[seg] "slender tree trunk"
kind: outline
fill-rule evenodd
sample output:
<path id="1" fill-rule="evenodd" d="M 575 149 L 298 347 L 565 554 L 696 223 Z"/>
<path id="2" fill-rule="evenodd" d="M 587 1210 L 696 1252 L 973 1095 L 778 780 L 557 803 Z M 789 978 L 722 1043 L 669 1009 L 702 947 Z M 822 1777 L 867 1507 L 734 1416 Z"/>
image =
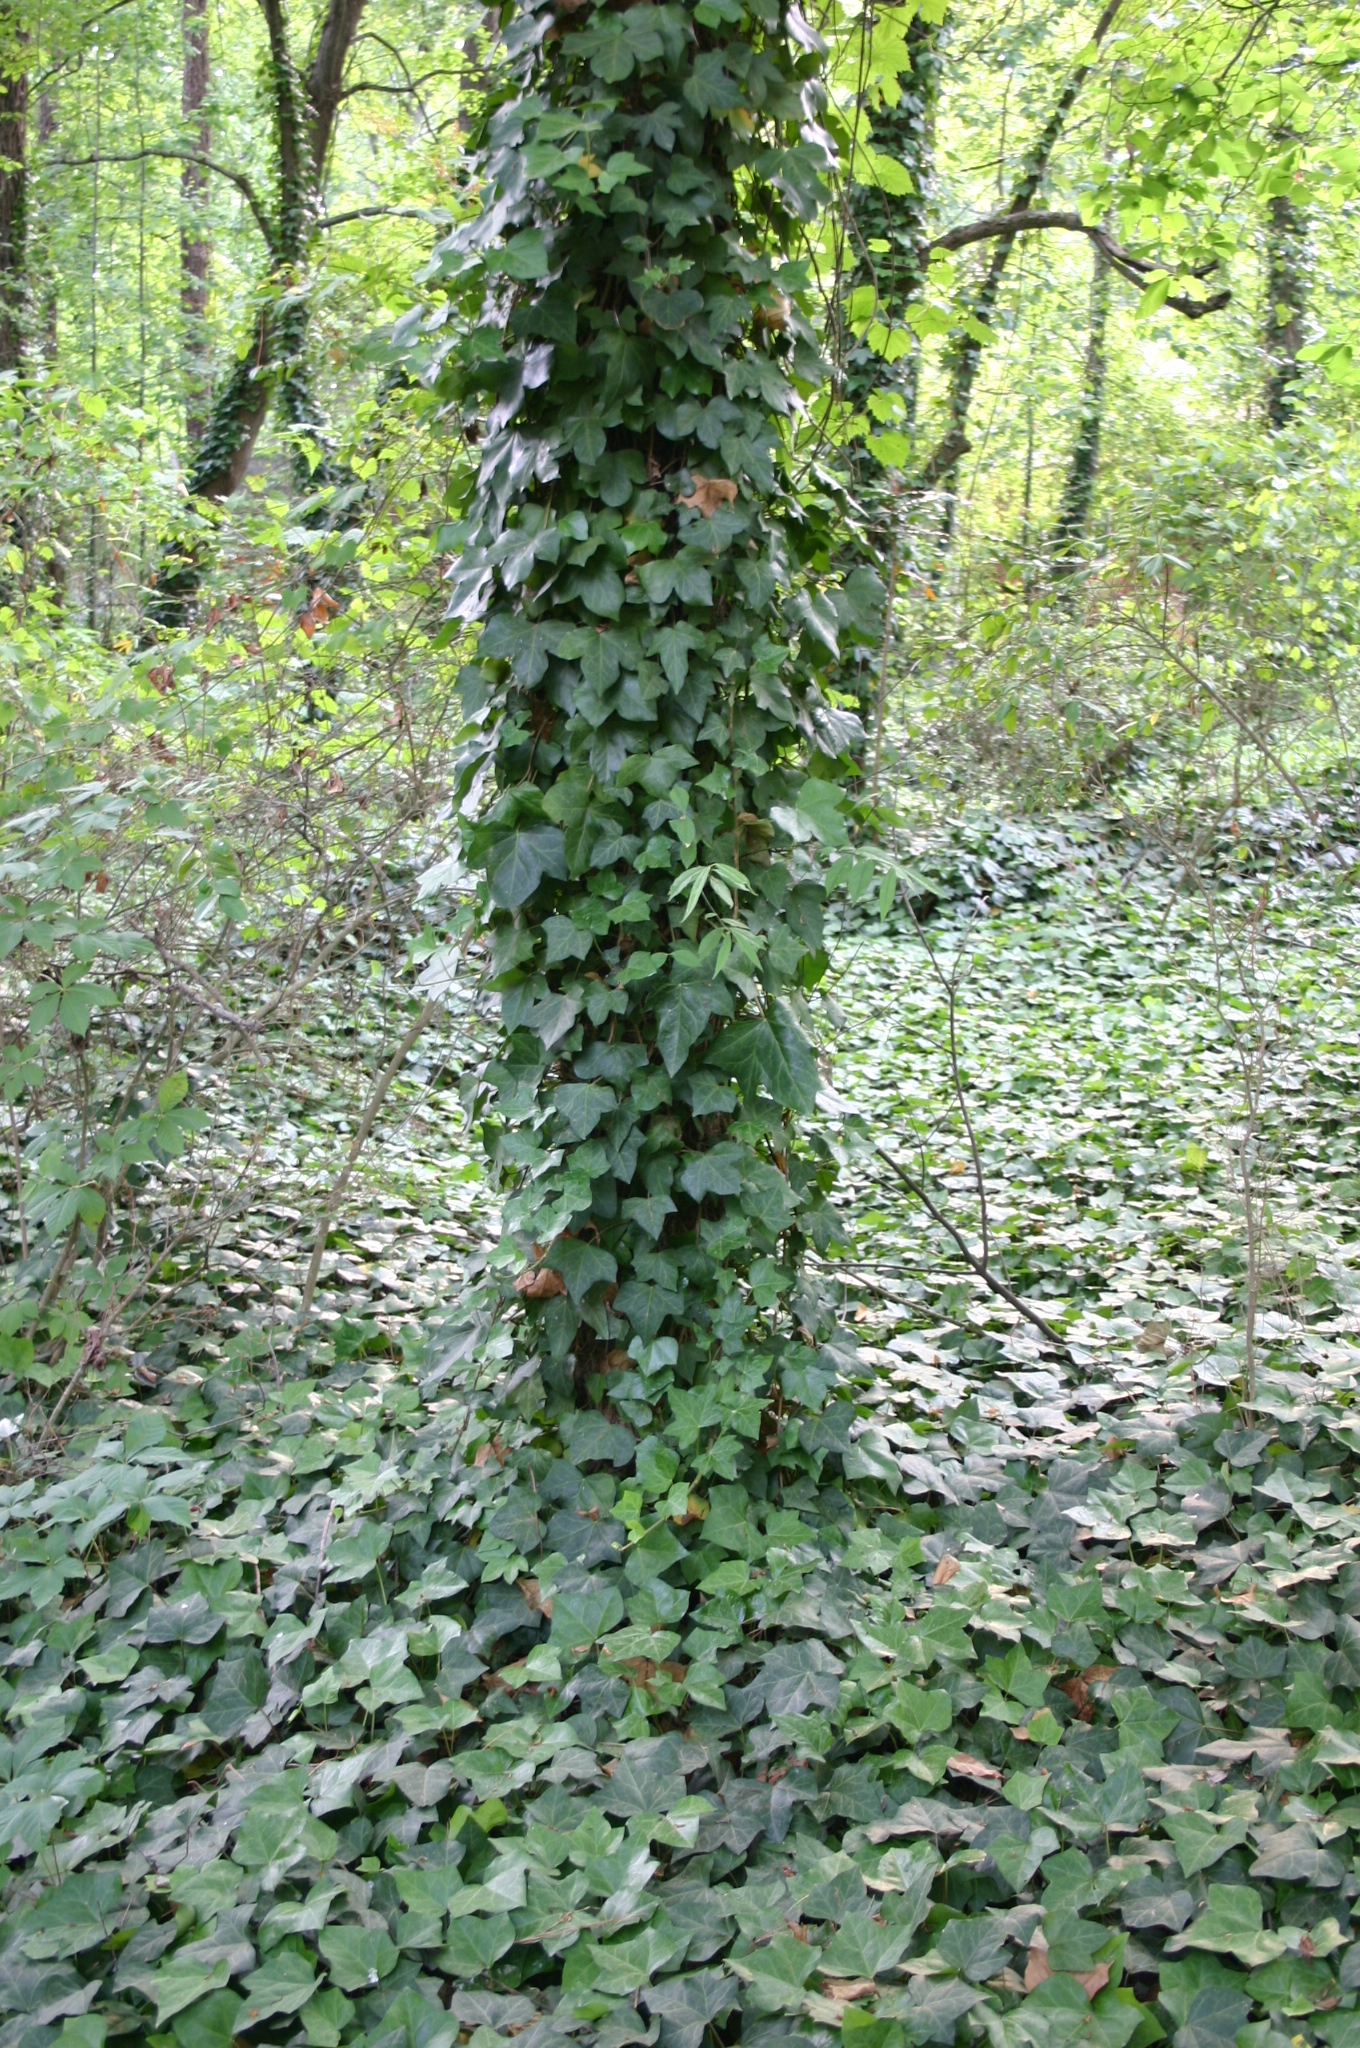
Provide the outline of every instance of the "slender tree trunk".
<path id="1" fill-rule="evenodd" d="M 285 422 L 314 436 L 320 431 L 303 361 L 310 314 L 300 286 L 310 254 L 348 57 L 366 0 L 330 0 L 305 85 L 293 60 L 284 0 L 259 0 L 268 38 L 266 81 L 274 139 L 277 206 L 270 237 L 269 273 L 249 345 L 215 395 L 187 481 L 188 495 L 202 507 L 218 506 L 241 485 L 271 400 L 276 397 Z M 202 536 L 194 533 L 168 548 L 156 574 L 147 614 L 155 625 L 168 629 L 184 624 L 203 573 Z M 318 479 L 298 455 L 299 480 L 314 485 Z"/>
<path id="2" fill-rule="evenodd" d="M 945 482 L 947 490 L 941 533 L 946 543 L 952 537 L 956 508 L 955 478 L 959 461 L 967 450 L 966 429 L 984 344 L 973 334 L 964 334 L 951 351 L 947 431 L 927 466 L 932 482 Z M 1028 150 L 1007 211 L 1020 214 L 1033 206 L 1072 108 L 1091 71 L 1090 62 L 1077 65 L 1064 85 L 1040 133 Z M 992 320 L 1015 242 L 1013 236 L 1003 234 L 994 241 L 987 264 L 967 308 L 969 317 L 985 325 Z M 1108 0 L 1090 38 L 1092 47 L 1098 49 L 1118 13 L 1121 0 Z"/>
<path id="3" fill-rule="evenodd" d="M 877 291 L 879 318 L 891 328 L 900 328 L 907 308 L 922 296 L 926 279 L 929 210 L 934 181 L 934 139 L 945 38 L 944 24 L 928 22 L 917 15 L 906 32 L 911 67 L 900 76 L 900 96 L 895 107 L 881 106 L 871 115 L 870 138 L 874 149 L 895 159 L 909 174 L 913 185 L 908 193 L 893 195 L 876 186 L 853 185 L 851 196 L 851 229 L 855 245 L 850 287 L 872 284 Z M 859 411 L 874 393 L 892 394 L 896 401 L 892 426 L 910 435 L 915 425 L 919 385 L 919 346 L 914 340 L 907 353 L 892 364 L 865 343 L 852 344 L 845 366 L 845 394 Z"/>
<path id="4" fill-rule="evenodd" d="M 1069 571 L 1077 566 L 1094 498 L 1098 468 L 1107 372 L 1106 334 L 1111 294 L 1111 267 L 1107 256 L 1098 244 L 1093 244 L 1089 324 L 1077 428 L 1053 535 L 1053 548 L 1057 568 Z"/>
<path id="5" fill-rule="evenodd" d="M 1269 201 L 1266 248 L 1266 299 L 1264 345 L 1266 375 L 1264 395 L 1267 425 L 1277 431 L 1289 425 L 1298 407 L 1299 353 L 1305 342 L 1309 241 L 1307 216 L 1287 194 L 1275 194 Z"/>
<path id="6" fill-rule="evenodd" d="M 44 235 L 40 259 L 41 279 L 37 325 L 37 338 L 44 362 L 50 367 L 55 365 L 58 333 L 58 308 L 56 270 Z M 37 106 L 37 140 L 44 153 L 56 137 L 58 123 L 55 96 L 48 90 L 40 94 Z"/>
<path id="7" fill-rule="evenodd" d="M 184 325 L 185 430 L 188 447 L 196 449 L 205 431 L 209 389 L 205 334 L 211 247 L 208 231 L 208 172 L 202 165 L 185 161 L 181 173 L 181 303 Z M 204 155 L 209 151 L 211 132 L 205 110 L 209 81 L 209 31 L 207 0 L 182 0 L 183 59 L 182 108 L 188 143 Z"/>
<path id="8" fill-rule="evenodd" d="M 27 125 L 29 86 L 27 71 L 13 70 L 0 77 L 0 371 L 17 371 L 22 365 L 28 330 L 27 226 Z M 19 50 L 9 52 L 10 63 L 22 62 Z"/>

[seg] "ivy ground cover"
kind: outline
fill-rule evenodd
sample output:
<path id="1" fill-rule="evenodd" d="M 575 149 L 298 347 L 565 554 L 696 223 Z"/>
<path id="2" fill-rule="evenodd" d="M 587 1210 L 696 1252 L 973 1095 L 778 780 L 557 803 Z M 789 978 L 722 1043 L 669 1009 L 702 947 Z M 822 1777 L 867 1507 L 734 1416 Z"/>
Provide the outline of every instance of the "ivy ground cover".
<path id="1" fill-rule="evenodd" d="M 286 1245 L 271 1295 L 198 1301 L 219 1348 L 142 1398 L 83 1408 L 63 1459 L 17 1471 L 3 1492 L 1 2048 L 146 2038 L 154 2048 L 542 2043 L 854 2042 L 1281 2048 L 1300 2037 L 1352 2048 L 1360 1961 L 1351 1921 L 1360 1808 L 1360 1590 L 1353 1276 L 1355 927 L 1337 852 L 1271 874 L 1206 893 L 1095 833 L 1001 848 L 986 900 L 928 928 L 939 968 L 970 958 L 956 1008 L 960 1067 L 1005 1273 L 1066 1340 L 1059 1350 L 960 1273 L 949 1246 L 843 1118 L 828 1120 L 856 1227 L 840 1276 L 861 1351 L 827 1357 L 821 1406 L 799 1418 L 695 1412 L 679 1449 L 600 1411 L 543 1421 L 529 1392 L 466 1386 L 441 1335 L 437 1261 L 423 1267 L 430 1302 L 322 1350 L 291 1320 Z M 978 1242 L 972 1151 L 950 1096 L 944 993 L 917 936 L 850 922 L 836 945 L 837 1087 Z M 1241 1399 L 1247 1222 L 1231 1166 L 1242 1123 L 1239 1047 L 1264 1041 L 1255 1400 Z"/>

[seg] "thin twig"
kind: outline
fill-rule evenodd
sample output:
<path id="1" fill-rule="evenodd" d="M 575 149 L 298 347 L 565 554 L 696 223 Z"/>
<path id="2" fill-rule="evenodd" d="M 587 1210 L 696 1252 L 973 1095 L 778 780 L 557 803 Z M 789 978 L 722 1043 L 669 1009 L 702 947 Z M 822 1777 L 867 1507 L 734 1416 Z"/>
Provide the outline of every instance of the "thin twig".
<path id="1" fill-rule="evenodd" d="M 890 655 L 895 621 L 895 605 L 900 549 L 900 522 L 894 519 L 891 558 L 884 621 L 883 640 L 877 696 L 874 757 L 872 774 L 871 801 L 876 810 L 878 802 Z"/>
<path id="2" fill-rule="evenodd" d="M 989 1291 L 1006 1302 L 1067 1357 L 1071 1355 L 1065 1340 L 1044 1318 L 1026 1304 L 1020 1295 L 992 1271 L 988 1259 L 973 1252 L 963 1235 L 933 1200 L 927 1188 L 884 1146 L 871 1136 L 869 1142 L 926 1210 L 936 1224 L 943 1229 L 953 1241 L 961 1257 Z"/>
<path id="3" fill-rule="evenodd" d="M 196 151 L 168 145 L 154 145 L 131 151 L 102 151 L 82 157 L 58 156 L 46 160 L 51 166 L 66 168 L 91 168 L 103 163 L 131 163 L 154 159 L 163 159 L 192 164 L 211 171 L 231 182 L 243 196 L 271 253 L 275 250 L 274 228 L 248 175 Z"/>
<path id="4" fill-rule="evenodd" d="M 402 1038 L 374 1086 L 343 1165 L 332 1186 L 318 1223 L 302 1297 L 300 1316 L 304 1321 L 310 1312 L 330 1228 L 354 1169 L 390 1087 L 408 1054 L 425 1030 L 437 1007 L 437 1000 L 431 997 L 425 1004 Z"/>

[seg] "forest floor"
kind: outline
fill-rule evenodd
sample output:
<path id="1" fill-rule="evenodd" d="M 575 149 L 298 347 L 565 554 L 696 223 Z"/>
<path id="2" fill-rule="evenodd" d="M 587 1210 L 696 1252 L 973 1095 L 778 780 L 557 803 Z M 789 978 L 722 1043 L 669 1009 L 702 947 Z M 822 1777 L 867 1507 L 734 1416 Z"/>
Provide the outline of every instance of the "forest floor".
<path id="1" fill-rule="evenodd" d="M 1270 819 L 1260 821 L 1249 868 L 1145 854 L 1090 823 L 1035 832 L 1011 827 L 972 836 L 983 857 L 935 851 L 921 886 L 954 892 L 934 919 L 852 914 L 832 937 L 827 1074 L 978 1251 L 984 1210 L 993 1267 L 1066 1337 L 1074 1378 L 1150 1388 L 1163 1382 L 1225 1388 L 1242 1373 L 1249 1250 L 1256 1274 L 1258 1346 L 1269 1365 L 1322 1366 L 1360 1329 L 1360 1142 L 1353 1111 L 1360 1080 L 1360 914 L 1348 877 L 1355 850 L 1337 837 L 1296 857 L 1281 856 Z M 463 984 L 403 1066 L 329 1234 L 316 1300 L 323 1336 L 298 1346 L 293 1330 L 322 1199 L 338 1171 L 368 1085 L 406 1020 L 386 979 L 321 992 L 306 1033 L 263 1042 L 258 1062 L 226 1084 L 205 1070 L 215 1130 L 180 1173 L 208 1227 L 160 1272 L 156 1344 L 138 1356 L 182 1386 L 243 1355 L 320 1367 L 394 1340 L 416 1361 L 474 1258 L 496 1243 L 499 1210 L 459 1095 L 459 1081 L 490 1046 L 489 1031 Z M 853 1147 L 844 1156 L 838 1199 L 852 1226 L 852 1250 L 822 1267 L 862 1329 L 936 1371 L 1036 1369 L 1044 1344 L 1030 1325 L 967 1270 L 955 1247 L 882 1161 Z"/>
<path id="2" fill-rule="evenodd" d="M 892 2048 L 991 2034 L 996 2048 L 1286 2048 L 1304 2026 L 1336 2048 L 1360 2042 L 1350 1904 L 1360 1893 L 1360 1427 L 1360 1131 L 1360 941 L 1346 816 L 1297 850 L 1261 819 L 1186 860 L 1080 822 L 916 849 L 922 890 L 945 900 L 923 928 L 850 915 L 834 945 L 833 1086 L 977 1250 L 983 1197 L 991 1267 L 1059 1342 L 963 1268 L 954 1243 L 879 1155 L 837 1122 L 854 1251 L 824 1268 L 862 1339 L 861 1364 L 820 1414 L 793 1422 L 780 1480 L 707 1486 L 682 1545 L 665 1524 L 628 1536 L 633 1436 L 593 1413 L 541 1427 L 463 1400 L 439 1350 L 440 1313 L 495 1234 L 494 1204 L 465 1132 L 455 1084 L 483 1027 L 461 997 L 394 1088 L 322 1266 L 320 1339 L 295 1327 L 315 1215 L 353 1127 L 356 1063 L 372 1078 L 402 1022 L 379 977 L 314 1015 L 305 1062 L 260 1058 L 231 1101 L 236 1128 L 184 1169 L 214 1223 L 200 1258 L 166 1266 L 140 1401 L 81 1405 L 64 1455 L 0 1488 L 1 1849 L 12 1865 L 0 1951 L 0 2048 L 90 2048 L 149 2027 L 153 2048 L 227 2048 L 241 2034 L 300 2048 L 450 2048 L 454 2039 L 697 2048 L 711 2022 L 750 2048 L 801 2038 Z"/>

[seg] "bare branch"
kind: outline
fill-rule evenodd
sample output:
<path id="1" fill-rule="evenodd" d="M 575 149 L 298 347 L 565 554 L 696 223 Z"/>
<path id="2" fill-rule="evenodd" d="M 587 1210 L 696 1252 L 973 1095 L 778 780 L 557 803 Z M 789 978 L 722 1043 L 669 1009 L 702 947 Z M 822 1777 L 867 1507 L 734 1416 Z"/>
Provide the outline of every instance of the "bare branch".
<path id="1" fill-rule="evenodd" d="M 329 0 L 307 82 L 307 95 L 312 117 L 312 150 L 315 189 L 321 190 L 343 86 L 343 76 L 366 0 Z"/>
<path id="2" fill-rule="evenodd" d="M 447 69 L 437 69 L 399 84 L 363 80 L 344 87 L 337 97 L 342 101 L 361 93 L 372 93 L 406 97 L 415 95 L 424 84 L 433 79 L 459 76 L 458 72 Z"/>
<path id="3" fill-rule="evenodd" d="M 375 205 L 354 209 L 335 215 L 326 217 L 314 223 L 315 232 L 322 232 L 358 220 L 383 217 L 421 220 L 432 226 L 443 226 L 452 221 L 453 216 L 441 209 Z"/>
<path id="4" fill-rule="evenodd" d="M 933 1199 L 923 1182 L 910 1172 L 887 1148 L 871 1137 L 871 1146 L 922 1205 L 935 1223 L 949 1235 L 962 1259 L 989 1291 L 1006 1302 L 1047 1340 L 1066 1354 L 1068 1350 L 1066 1342 L 1056 1329 L 1026 1303 L 1021 1296 L 993 1271 L 986 1256 L 979 1257 L 971 1248 L 963 1235 Z"/>
<path id="5" fill-rule="evenodd" d="M 68 168 L 84 168 L 106 163 L 131 163 L 151 159 L 164 159 L 193 164 L 211 171 L 231 182 L 244 197 L 271 252 L 275 246 L 274 228 L 249 176 L 199 152 L 169 145 L 152 145 L 131 151 L 102 151 L 81 157 L 59 156 L 47 159 L 50 165 Z"/>
<path id="6" fill-rule="evenodd" d="M 1101 225 L 1087 222 L 1075 211 L 1027 208 L 977 219 L 947 231 L 929 244 L 930 251 L 960 249 L 985 240 L 1012 237 L 1019 233 L 1056 229 L 1085 235 L 1100 249 L 1110 263 L 1128 281 L 1144 287 L 1157 266 L 1151 259 L 1136 256 L 1122 248 Z M 1231 291 L 1223 289 L 1200 301 L 1181 294 L 1169 294 L 1164 303 L 1192 320 L 1225 307 L 1231 301 Z M 1186 274 L 1202 280 L 1218 266 L 1212 262 L 1194 268 Z"/>

